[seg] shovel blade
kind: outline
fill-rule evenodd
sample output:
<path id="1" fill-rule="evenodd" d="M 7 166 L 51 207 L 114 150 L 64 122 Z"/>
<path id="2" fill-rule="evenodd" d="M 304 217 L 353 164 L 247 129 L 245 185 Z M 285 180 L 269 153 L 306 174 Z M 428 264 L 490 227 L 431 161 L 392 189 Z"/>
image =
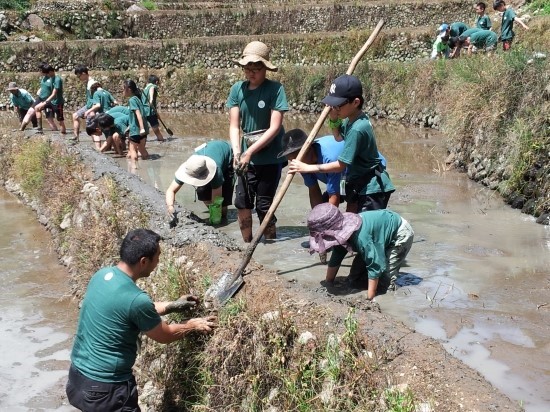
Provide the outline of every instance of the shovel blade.
<path id="1" fill-rule="evenodd" d="M 229 272 L 224 272 L 220 277 L 217 282 L 211 285 L 205 293 L 204 301 L 212 302 L 216 306 L 223 306 L 226 302 L 228 300 L 235 295 L 244 283 L 244 280 L 242 276 L 235 278 L 233 274 Z"/>

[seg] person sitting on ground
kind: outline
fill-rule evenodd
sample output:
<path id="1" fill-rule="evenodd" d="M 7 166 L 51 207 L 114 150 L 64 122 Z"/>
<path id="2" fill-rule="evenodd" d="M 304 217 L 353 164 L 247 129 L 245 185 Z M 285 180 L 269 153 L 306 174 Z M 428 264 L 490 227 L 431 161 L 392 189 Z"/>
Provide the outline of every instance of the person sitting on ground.
<path id="1" fill-rule="evenodd" d="M 468 55 L 471 55 L 473 51 L 484 50 L 482 51 L 488 52 L 494 49 L 497 43 L 498 38 L 496 33 L 489 30 L 479 30 L 468 36 L 463 35 L 459 37 L 459 47 L 467 47 L 467 51 Z"/>
<path id="2" fill-rule="evenodd" d="M 126 80 L 124 83 L 123 93 L 124 97 L 128 98 L 128 106 L 130 110 L 129 123 L 129 145 L 128 156 L 132 163 L 132 168 L 137 168 L 138 153 L 144 161 L 148 158 L 148 153 L 146 149 L 146 139 L 148 132 L 148 125 L 144 114 L 145 112 L 141 98 L 141 92 L 133 80 Z"/>
<path id="3" fill-rule="evenodd" d="M 70 140 L 79 141 L 80 123 L 80 119 L 85 119 L 87 122 L 88 118 L 85 114 L 89 108 L 90 109 L 92 105 L 92 101 L 91 86 L 96 83 L 94 79 L 90 77 L 87 66 L 82 65 L 77 65 L 74 70 L 74 73 L 82 83 L 86 84 L 86 104 L 78 109 L 72 116 L 73 120 L 73 136 Z"/>
<path id="4" fill-rule="evenodd" d="M 198 306 L 198 298 L 186 294 L 173 302 L 153 302 L 149 295 L 135 284 L 137 280 L 149 277 L 158 264 L 161 251 L 159 234 L 147 229 L 134 229 L 126 235 L 120 248 L 120 260 L 118 265 L 101 269 L 93 275 L 89 283 L 81 306 L 76 335 L 71 354 L 71 363 L 66 391 L 70 404 L 83 411 L 140 411 L 137 385 L 132 370 L 137 355 L 139 336 L 141 332 L 156 341 L 165 344 L 179 340 L 193 332 L 210 333 L 216 326 L 216 318 L 212 316 L 188 319 L 180 323 L 168 323 L 160 317 L 173 312 L 189 312 Z"/>
<path id="5" fill-rule="evenodd" d="M 325 279 L 327 286 L 332 286 L 342 262 L 348 252 L 356 252 L 358 259 L 354 259 L 348 280 L 351 287 L 368 288 L 368 299 L 372 300 L 376 295 L 378 290 L 393 289 L 401 267 L 412 246 L 414 235 L 413 229 L 407 221 L 398 214 L 388 209 L 362 212 L 358 214 L 352 213 L 343 213 L 335 206 L 329 203 L 323 203 L 312 209 L 307 220 L 307 224 L 310 234 L 310 252 L 322 253 L 332 248 L 332 253 L 329 261 Z"/>
<path id="6" fill-rule="evenodd" d="M 227 207 L 232 204 L 234 180 L 233 159 L 233 154 L 231 146 L 228 142 L 219 140 L 212 140 L 196 149 L 194 154 L 187 159 L 176 171 L 174 179 L 166 191 L 165 195 L 168 214 L 173 217 L 175 210 L 174 206 L 176 193 L 180 190 L 184 183 L 194 186 L 199 200 L 203 201 L 213 214 L 212 205 L 216 204 L 216 198 L 223 198 L 221 205 L 221 219 L 227 219 Z M 212 223 L 217 224 L 216 220 Z"/>
<path id="7" fill-rule="evenodd" d="M 34 105 L 34 109 L 38 124 L 38 130 L 42 132 L 42 111 L 45 111 L 46 119 L 52 131 L 58 130 L 54 120 L 55 115 L 61 127 L 61 133 L 66 133 L 66 128 L 64 123 L 63 110 L 64 101 L 63 96 L 63 85 L 61 77 L 56 75 L 53 67 L 46 63 L 42 63 L 39 67 L 43 76 L 40 83 L 40 88 L 38 92 L 38 97 L 35 101 Z"/>
<path id="8" fill-rule="evenodd" d="M 387 172 L 383 166 L 380 158 L 373 129 L 369 119 L 362 109 L 364 102 L 362 84 L 357 77 L 346 74 L 335 79 L 330 88 L 329 94 L 321 101 L 331 108 L 328 123 L 337 141 L 344 140 L 344 147 L 337 161 L 323 164 L 315 164 L 309 165 L 295 159 L 290 162 L 289 173 L 342 173 L 347 168 L 345 192 L 348 212 L 356 212 L 367 210 L 386 209 L 390 197 L 395 189 Z"/>
<path id="9" fill-rule="evenodd" d="M 95 81 L 90 88 L 90 93 L 92 97 L 91 103 L 91 107 L 85 111 L 84 116 L 87 120 L 86 127 L 87 134 L 91 136 L 97 149 L 101 151 L 101 140 L 97 138 L 102 134 L 98 134 L 94 132 L 90 134 L 90 130 L 97 128 L 97 121 L 94 121 L 94 118 L 97 114 L 104 113 L 112 107 L 118 104 L 114 97 L 108 91 L 103 89 L 101 84 Z"/>
<path id="10" fill-rule="evenodd" d="M 148 83 L 145 87 L 142 92 L 142 100 L 146 114 L 146 118 L 154 133 L 157 138 L 157 141 L 164 142 L 164 138 L 161 131 L 159 127 L 159 121 L 160 117 L 158 111 L 157 102 L 158 94 L 159 78 L 155 75 L 150 75 L 148 79 Z"/>
<path id="11" fill-rule="evenodd" d="M 20 121 L 20 130 L 23 131 L 29 122 L 32 122 L 33 127 L 37 128 L 37 120 L 32 106 L 34 102 L 34 99 L 30 93 L 24 89 L 18 87 L 17 82 L 10 82 L 5 90 L 10 92 L 10 103 L 13 107 L 13 109 L 17 114 Z M 28 119 L 24 119 L 27 115 Z"/>
<path id="12" fill-rule="evenodd" d="M 492 23 L 490 18 L 486 13 L 486 3 L 482 2 L 478 2 L 475 6 L 475 10 L 478 16 L 476 20 L 476 24 L 475 27 L 484 30 L 491 30 L 492 26 Z"/>
<path id="13" fill-rule="evenodd" d="M 448 33 L 450 37 L 456 37 L 460 36 L 464 32 L 469 29 L 468 25 L 462 22 L 453 22 L 449 27 Z"/>
<path id="14" fill-rule="evenodd" d="M 501 0 L 496 0 L 493 4 L 493 9 L 499 12 L 503 13 L 501 23 L 501 32 L 500 39 L 503 44 L 503 50 L 506 51 L 510 50 L 513 40 L 515 36 L 513 29 L 514 22 L 518 22 L 525 30 L 529 30 L 529 28 L 521 19 L 517 17 L 513 9 L 509 5 L 507 8 L 505 1 Z"/>
<path id="15" fill-rule="evenodd" d="M 471 35 L 479 31 L 481 31 L 481 29 L 475 28 L 471 28 L 461 33 L 463 34 L 457 37 L 456 38 L 456 42 L 454 41 L 454 37 L 452 42 L 449 42 L 454 44 L 454 46 L 451 50 L 450 55 L 451 58 L 457 58 L 460 56 L 463 47 L 468 47 L 468 44 L 465 44 L 465 39 L 469 38 Z"/>

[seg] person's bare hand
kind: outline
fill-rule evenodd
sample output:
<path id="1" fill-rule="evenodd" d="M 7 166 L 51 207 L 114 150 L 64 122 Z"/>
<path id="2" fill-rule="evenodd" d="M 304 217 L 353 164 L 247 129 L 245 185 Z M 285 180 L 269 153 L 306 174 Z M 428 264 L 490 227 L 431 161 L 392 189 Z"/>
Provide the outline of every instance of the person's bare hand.
<path id="1" fill-rule="evenodd" d="M 298 159 L 293 159 L 289 164 L 289 168 L 288 172 L 290 173 L 303 172 L 307 172 L 306 167 L 307 169 L 307 164 L 297 160 Z"/>
<path id="2" fill-rule="evenodd" d="M 216 324 L 217 318 L 214 316 L 209 316 L 207 317 L 190 319 L 188 323 L 192 325 L 194 331 L 201 333 L 210 333 L 213 329 L 217 327 L 217 322 Z"/>

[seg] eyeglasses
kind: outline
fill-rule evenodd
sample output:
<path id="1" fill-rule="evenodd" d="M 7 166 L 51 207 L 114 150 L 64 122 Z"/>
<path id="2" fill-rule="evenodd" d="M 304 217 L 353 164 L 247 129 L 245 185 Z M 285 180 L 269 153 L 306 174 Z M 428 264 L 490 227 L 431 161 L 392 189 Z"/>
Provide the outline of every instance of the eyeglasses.
<path id="1" fill-rule="evenodd" d="M 260 67 L 243 67 L 243 71 L 244 71 L 247 73 L 256 74 L 262 71 L 265 67 L 266 66 L 262 66 Z"/>
<path id="2" fill-rule="evenodd" d="M 350 99 L 346 100 L 343 104 L 342 102 L 340 105 L 334 106 L 330 106 L 334 109 L 339 109 L 348 104 L 352 102 L 353 102 L 354 99 Z"/>

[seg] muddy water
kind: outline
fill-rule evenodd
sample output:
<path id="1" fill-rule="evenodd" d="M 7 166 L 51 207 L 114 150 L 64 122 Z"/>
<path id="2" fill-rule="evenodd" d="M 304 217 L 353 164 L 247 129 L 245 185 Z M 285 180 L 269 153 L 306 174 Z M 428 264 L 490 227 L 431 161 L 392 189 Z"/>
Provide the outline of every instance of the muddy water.
<path id="1" fill-rule="evenodd" d="M 441 164 L 445 154 L 440 135 L 389 123 L 374 123 L 379 147 L 388 160 L 388 169 L 398 190 L 390 199 L 390 206 L 409 220 L 416 232 L 414 245 L 403 271 L 410 283 L 421 282 L 403 286 L 393 293 L 377 297 L 382 309 L 408 324 L 419 332 L 439 339 L 448 351 L 474 368 L 503 392 L 523 405 L 527 411 L 550 411 L 550 269 L 550 228 L 535 224 L 533 219 L 507 207 L 496 194 L 467 179 L 464 174 L 444 170 Z M 325 268 L 304 247 L 307 237 L 305 223 L 310 203 L 300 176 L 296 176 L 278 210 L 278 240 L 269 244 L 260 243 L 253 257 L 286 279 L 320 290 Z M 177 135 L 167 143 L 148 142 L 152 160 L 140 161 L 136 173 L 163 192 L 168 187 L 178 166 L 200 145 L 210 139 L 224 139 L 227 135 L 227 116 L 218 114 L 165 116 L 166 123 Z M 196 201 L 193 188 L 185 185 L 177 195 L 177 202 L 204 218 L 208 211 L 201 202 Z M 235 210 L 230 208 L 229 224 L 220 228 L 242 245 Z M 317 118 L 290 117 L 285 120 L 286 128 L 301 127 L 309 131 Z M 74 318 L 54 327 L 56 333 L 64 327 L 73 332 Z M 338 277 L 345 277 L 351 261 L 348 257 Z M 27 405 L 25 390 L 18 405 Z M 125 159 L 118 159 L 123 168 L 129 167 Z M 19 221 L 14 227 L 24 227 L 27 223 Z M 346 292 L 348 297 L 357 298 L 358 294 Z M 50 343 L 39 343 L 40 351 Z M 63 286 L 57 285 L 55 297 Z M 47 301 L 48 311 L 53 305 Z"/>
<path id="2" fill-rule="evenodd" d="M 375 123 L 379 147 L 388 160 L 388 169 L 398 189 L 390 201 L 390 206 L 409 220 L 416 231 L 415 243 L 403 272 L 407 273 L 405 285 L 395 292 L 377 298 L 382 308 L 420 332 L 440 340 L 447 350 L 474 368 L 510 397 L 523 404 L 528 411 L 547 411 L 550 407 L 550 252 L 550 228 L 535 224 L 534 219 L 509 208 L 496 194 L 469 180 L 464 174 L 444 170 L 440 160 L 445 158 L 442 136 L 390 123 Z M 268 244 L 261 243 L 255 251 L 254 258 L 287 279 L 318 290 L 325 271 L 315 255 L 310 255 L 304 246 L 307 239 L 305 222 L 309 207 L 307 193 L 300 176 L 296 176 L 278 210 L 278 239 Z M 191 154 L 194 148 L 210 139 L 224 139 L 227 135 L 227 117 L 223 115 L 185 115 L 166 118 L 178 137 L 167 143 L 148 142 L 154 160 L 141 161 L 137 172 L 141 177 L 163 191 L 168 187 L 178 166 Z M 177 202 L 204 218 L 208 211 L 201 202 L 196 201 L 193 188 L 185 185 L 177 195 Z M 285 119 L 286 128 L 301 127 L 310 131 L 317 118 L 295 117 Z M 228 224 L 220 229 L 233 236 L 236 242 L 242 244 L 233 208 Z M 352 261 L 348 258 L 339 275 L 344 277 Z M 126 160 L 120 159 L 121 165 L 127 167 Z"/>
<path id="3" fill-rule="evenodd" d="M 0 325 L 0 411 L 70 411 L 75 410 L 67 405 L 64 394 L 64 387 L 68 370 L 70 349 L 75 328 L 77 311 L 76 305 L 70 298 L 65 269 L 58 264 L 55 253 L 49 249 L 49 236 L 36 220 L 35 214 L 2 189 L 0 193 Z"/>

